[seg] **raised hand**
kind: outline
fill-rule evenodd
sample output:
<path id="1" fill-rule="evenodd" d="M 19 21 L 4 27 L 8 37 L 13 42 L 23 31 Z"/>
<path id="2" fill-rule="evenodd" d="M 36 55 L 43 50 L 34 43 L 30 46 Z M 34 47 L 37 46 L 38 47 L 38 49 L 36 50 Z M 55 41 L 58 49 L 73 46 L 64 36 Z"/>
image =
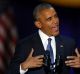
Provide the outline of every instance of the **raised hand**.
<path id="1" fill-rule="evenodd" d="M 44 56 L 42 55 L 37 56 L 33 57 L 32 54 L 33 56 L 34 49 L 32 47 L 32 49 L 28 57 L 28 59 L 27 57 L 25 61 L 21 63 L 21 69 L 25 70 L 31 68 L 41 67 L 44 63 L 43 64 L 43 60 Z"/>
<path id="2" fill-rule="evenodd" d="M 75 49 L 76 56 L 67 56 L 67 59 L 69 60 L 65 61 L 65 63 L 66 65 L 72 67 L 76 68 L 80 68 L 80 54 L 78 50 L 79 49 Z"/>

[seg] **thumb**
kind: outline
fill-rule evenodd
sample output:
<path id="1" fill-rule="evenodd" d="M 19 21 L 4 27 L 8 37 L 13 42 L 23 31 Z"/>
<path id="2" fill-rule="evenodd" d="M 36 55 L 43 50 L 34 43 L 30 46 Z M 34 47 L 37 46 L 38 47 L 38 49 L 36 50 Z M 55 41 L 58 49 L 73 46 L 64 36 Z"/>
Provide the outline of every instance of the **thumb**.
<path id="1" fill-rule="evenodd" d="M 80 54 L 77 48 L 75 50 L 76 55 L 79 57 L 80 57 Z"/>
<path id="2" fill-rule="evenodd" d="M 32 57 L 34 51 L 33 47 L 29 55 L 29 57 Z"/>

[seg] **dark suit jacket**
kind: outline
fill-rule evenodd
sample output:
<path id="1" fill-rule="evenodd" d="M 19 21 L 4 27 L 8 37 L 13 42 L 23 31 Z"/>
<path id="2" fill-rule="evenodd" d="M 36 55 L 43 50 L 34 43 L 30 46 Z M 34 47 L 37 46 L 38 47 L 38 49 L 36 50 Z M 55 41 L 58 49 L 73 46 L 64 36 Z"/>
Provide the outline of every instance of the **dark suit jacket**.
<path id="1" fill-rule="evenodd" d="M 33 57 L 34 56 L 35 56 L 39 55 L 44 54 L 45 51 L 40 38 L 38 33 L 36 33 L 26 38 L 19 42 L 17 46 L 16 45 L 16 50 L 13 58 L 8 69 L 8 70 L 7 74 L 20 74 L 19 70 L 20 72 L 20 63 L 24 61 L 25 61 L 25 60 L 28 56 L 32 48 L 34 49 Z M 61 62 L 59 67 L 58 68 L 57 72 L 60 72 L 57 74 L 69 74 L 70 70 L 70 68 L 66 66 L 65 67 L 64 61 L 66 60 L 66 56 L 69 56 L 73 54 L 75 48 L 75 44 L 74 40 L 70 39 L 72 38 L 64 37 L 59 35 L 59 36 L 56 37 L 56 51 L 57 55 L 59 55 L 60 56 L 62 61 Z M 24 73 L 27 74 L 45 74 L 45 72 L 44 67 L 39 67 L 41 68 L 28 69 L 28 72 Z"/>

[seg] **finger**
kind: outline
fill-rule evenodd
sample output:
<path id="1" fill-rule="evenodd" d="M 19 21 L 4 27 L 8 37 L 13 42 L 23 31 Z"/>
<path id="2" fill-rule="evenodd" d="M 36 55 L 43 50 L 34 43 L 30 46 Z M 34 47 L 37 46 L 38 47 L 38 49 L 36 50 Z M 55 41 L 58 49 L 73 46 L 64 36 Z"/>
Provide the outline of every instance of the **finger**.
<path id="1" fill-rule="evenodd" d="M 37 65 L 43 65 L 45 63 L 41 62 L 38 62 Z"/>
<path id="2" fill-rule="evenodd" d="M 70 63 L 66 63 L 67 66 L 75 66 L 80 65 L 78 63 L 72 62 Z"/>
<path id="3" fill-rule="evenodd" d="M 74 66 L 76 64 L 72 63 L 68 63 L 65 65 L 70 66 Z"/>
<path id="4" fill-rule="evenodd" d="M 44 64 L 37 64 L 37 67 L 40 67 Z"/>
<path id="5" fill-rule="evenodd" d="M 65 61 L 66 66 L 75 67 L 80 67 L 79 62 L 76 60 L 68 60 L 70 61 Z"/>
<path id="6" fill-rule="evenodd" d="M 43 62 L 43 59 L 40 59 L 37 61 L 42 62 Z"/>
<path id="7" fill-rule="evenodd" d="M 73 65 L 69 67 L 77 68 L 80 68 L 80 66 L 78 65 Z"/>
<path id="8" fill-rule="evenodd" d="M 75 63 L 75 60 L 68 60 L 70 61 L 65 61 L 66 64 L 71 63 Z"/>
<path id="9" fill-rule="evenodd" d="M 79 57 L 80 57 L 80 54 L 77 48 L 75 50 L 76 55 Z"/>
<path id="10" fill-rule="evenodd" d="M 36 64 L 37 67 L 39 67 L 43 65 L 45 63 L 37 61 Z"/>
<path id="11" fill-rule="evenodd" d="M 67 56 L 67 59 L 75 59 L 76 56 Z"/>
<path id="12" fill-rule="evenodd" d="M 68 60 L 70 61 L 65 61 L 65 63 L 67 66 L 71 66 L 76 65 L 75 60 Z"/>
<path id="13" fill-rule="evenodd" d="M 69 67 L 80 68 L 80 65 L 79 64 L 75 64 Z"/>
<path id="14" fill-rule="evenodd" d="M 40 55 L 35 57 L 38 59 L 43 59 L 44 57 L 44 55 Z"/>
<path id="15" fill-rule="evenodd" d="M 32 57 L 34 51 L 33 47 L 29 55 L 29 57 Z"/>

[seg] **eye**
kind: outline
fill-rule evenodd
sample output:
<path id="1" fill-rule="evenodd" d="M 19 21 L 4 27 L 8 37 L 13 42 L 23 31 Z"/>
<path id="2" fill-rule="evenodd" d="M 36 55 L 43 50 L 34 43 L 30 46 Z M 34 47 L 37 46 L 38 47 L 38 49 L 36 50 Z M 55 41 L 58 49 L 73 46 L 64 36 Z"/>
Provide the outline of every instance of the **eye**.
<path id="1" fill-rule="evenodd" d="M 56 14 L 55 13 L 54 18 L 58 18 L 58 15 Z"/>
<path id="2" fill-rule="evenodd" d="M 52 17 L 50 17 L 46 19 L 48 20 L 46 21 L 51 21 L 52 19 Z"/>

